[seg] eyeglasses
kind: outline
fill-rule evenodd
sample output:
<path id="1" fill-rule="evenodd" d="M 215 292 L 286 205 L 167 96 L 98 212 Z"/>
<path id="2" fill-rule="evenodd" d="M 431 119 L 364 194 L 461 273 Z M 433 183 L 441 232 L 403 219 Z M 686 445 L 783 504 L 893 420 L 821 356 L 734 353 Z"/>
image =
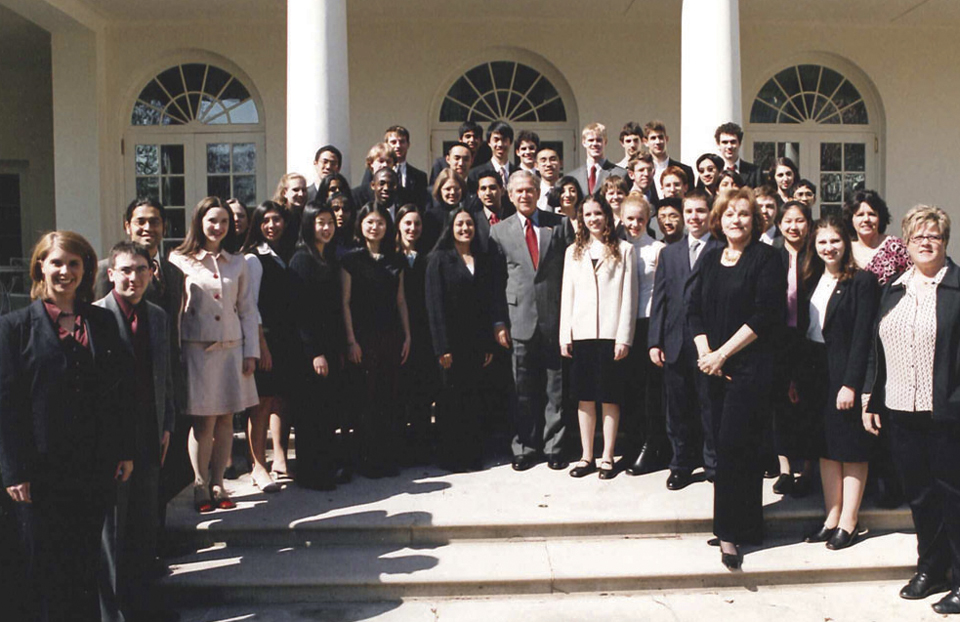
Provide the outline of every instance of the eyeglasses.
<path id="1" fill-rule="evenodd" d="M 943 242 L 944 236 L 937 234 L 928 234 L 926 235 L 916 235 L 909 238 L 909 241 L 915 244 L 921 244 L 926 241 L 938 244 Z"/>

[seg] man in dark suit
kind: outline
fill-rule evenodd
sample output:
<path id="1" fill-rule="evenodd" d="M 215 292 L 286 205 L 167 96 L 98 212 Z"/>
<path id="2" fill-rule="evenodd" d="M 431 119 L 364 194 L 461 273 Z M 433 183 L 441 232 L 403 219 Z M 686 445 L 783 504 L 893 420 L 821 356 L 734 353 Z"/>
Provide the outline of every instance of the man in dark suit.
<path id="1" fill-rule="evenodd" d="M 667 148 L 669 140 L 664 123 L 658 120 L 653 120 L 644 125 L 644 135 L 643 142 L 653 159 L 655 167 L 653 178 L 656 191 L 656 198 L 661 198 L 663 195 L 660 177 L 667 168 L 673 166 L 680 168 L 686 176 L 686 183 L 688 188 L 693 188 L 695 184 L 695 178 L 691 167 L 677 160 L 670 158 Z"/>
<path id="2" fill-rule="evenodd" d="M 490 235 L 491 245 L 497 254 L 500 266 L 498 293 L 502 292 L 500 317 L 508 318 L 508 324 L 498 324 L 494 332 L 501 348 L 513 348 L 513 370 L 516 391 L 510 396 L 516 431 L 512 446 L 514 470 L 523 471 L 533 466 L 541 453 L 545 456 L 551 469 L 559 470 L 567 467 L 563 446 L 566 430 L 562 414 L 562 379 L 559 340 L 560 291 L 566 245 L 562 216 L 537 209 L 539 179 L 525 171 L 517 171 L 508 183 L 509 197 L 518 210 L 515 214 L 492 227 Z"/>
<path id="3" fill-rule="evenodd" d="M 721 244 L 708 233 L 709 198 L 703 191 L 695 189 L 689 192 L 682 203 L 687 235 L 661 251 L 655 275 L 648 339 L 650 357 L 654 364 L 664 368 L 664 378 L 667 436 L 673 449 L 667 488 L 678 490 L 690 484 L 692 471 L 702 460 L 707 478 L 712 479 L 716 462 L 708 400 L 703 399 L 705 384 L 697 366 L 697 353 L 686 320 L 690 285 L 704 251 Z M 636 463 L 627 472 L 638 475 L 647 471 L 643 450 Z"/>
<path id="4" fill-rule="evenodd" d="M 779 209 L 778 206 L 778 195 L 776 190 L 771 184 L 764 184 L 755 189 L 756 199 L 759 211 L 763 221 L 763 231 L 759 240 L 776 248 L 782 248 L 784 243 L 783 237 L 777 226 Z"/>
<path id="5" fill-rule="evenodd" d="M 512 128 L 508 123 L 501 121 L 493 121 L 487 129 L 487 144 L 491 151 L 491 157 L 489 161 L 481 165 L 473 164 L 469 175 L 470 187 L 475 189 L 477 180 L 480 175 L 493 171 L 499 173 L 505 186 L 511 174 L 518 169 L 516 165 L 510 162 L 510 157 L 513 152 L 514 133 Z"/>
<path id="6" fill-rule="evenodd" d="M 753 187 L 759 186 L 762 182 L 760 169 L 755 164 L 741 159 L 740 152 L 744 130 L 737 124 L 732 122 L 721 124 L 715 131 L 715 139 L 720 156 L 724 159 L 725 169 L 737 171 L 741 176 L 746 186 Z"/>
<path id="7" fill-rule="evenodd" d="M 482 127 L 476 121 L 464 121 L 458 129 L 458 141 L 467 146 L 471 155 L 471 164 L 476 167 L 488 162 L 491 156 L 490 149 L 484 141 L 484 135 Z M 428 186 L 432 189 L 434 182 L 441 171 L 449 165 L 447 161 L 448 149 L 447 153 L 437 157 L 434 161 L 429 179 Z"/>
<path id="8" fill-rule="evenodd" d="M 316 182 L 310 185 L 307 190 L 307 203 L 316 199 L 319 183 L 328 175 L 335 174 L 339 174 L 342 164 L 342 154 L 338 148 L 332 145 L 326 145 L 317 150 L 315 155 L 314 164 L 316 176 Z"/>
<path id="9" fill-rule="evenodd" d="M 624 179 L 628 178 L 627 171 L 606 159 L 605 150 L 607 143 L 607 134 L 606 127 L 599 123 L 590 123 L 583 128 L 582 135 L 582 143 L 587 157 L 585 165 L 574 170 L 571 175 L 577 179 L 586 194 L 591 195 L 599 189 L 606 178 L 612 175 L 617 175 Z"/>
<path id="10" fill-rule="evenodd" d="M 102 541 L 107 576 L 101 583 L 101 607 L 104 620 L 177 620 L 176 612 L 160 609 L 147 603 L 151 574 L 157 563 L 157 538 L 159 530 L 160 470 L 165 460 L 175 422 L 174 388 L 170 356 L 169 321 L 162 308 L 146 300 L 144 296 L 152 277 L 149 254 L 144 247 L 129 240 L 114 245 L 108 260 L 107 276 L 114 288 L 95 304 L 112 312 L 118 324 L 123 345 L 134 364 L 134 397 L 131 410 L 134 417 L 135 440 L 134 471 L 130 479 L 118 487 L 116 506 L 107 514 Z"/>
<path id="11" fill-rule="evenodd" d="M 655 168 L 653 157 L 647 152 L 641 152 L 634 156 L 628 164 L 628 176 L 633 182 L 629 192 L 637 192 L 641 194 L 650 202 L 651 206 L 655 206 L 659 199 L 653 179 Z"/>
<path id="12" fill-rule="evenodd" d="M 387 129 L 384 136 L 384 142 L 390 146 L 394 153 L 396 160 L 394 169 L 398 177 L 398 187 L 399 201 L 401 205 L 412 203 L 423 209 L 431 193 L 428 187 L 426 173 L 407 162 L 407 155 L 410 145 L 409 131 L 404 127 L 396 124 Z M 370 185 L 372 175 L 370 169 L 366 169 L 360 185 Z"/>

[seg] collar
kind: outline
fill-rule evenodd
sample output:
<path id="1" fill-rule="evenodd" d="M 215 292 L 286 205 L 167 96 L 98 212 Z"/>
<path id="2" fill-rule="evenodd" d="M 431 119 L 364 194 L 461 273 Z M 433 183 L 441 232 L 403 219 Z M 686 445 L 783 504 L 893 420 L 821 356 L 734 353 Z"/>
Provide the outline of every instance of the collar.
<path id="1" fill-rule="evenodd" d="M 215 261 L 223 260 L 226 261 L 230 259 L 230 253 L 222 248 L 219 252 L 215 254 L 208 251 L 204 248 L 200 248 L 197 252 L 195 256 L 198 261 L 202 261 L 204 259 L 208 256 L 213 257 Z"/>
<path id="2" fill-rule="evenodd" d="M 599 169 L 603 169 L 605 164 L 607 160 L 606 157 L 602 157 L 591 164 L 588 163 L 587 168 L 589 170 L 591 166 L 595 166 L 599 168 Z"/>
<path id="3" fill-rule="evenodd" d="M 916 266 L 911 266 L 911 268 L 906 271 L 891 284 L 893 285 L 902 286 L 909 290 L 917 271 Z M 942 282 L 950 266 L 949 262 L 945 264 L 938 272 L 933 279 L 933 284 L 938 285 Z"/>
<path id="4" fill-rule="evenodd" d="M 139 309 L 142 303 L 143 299 L 136 305 L 131 304 L 129 301 L 119 295 L 114 288 L 111 292 L 125 318 L 129 321 L 137 310 Z"/>
<path id="5" fill-rule="evenodd" d="M 534 227 L 539 228 L 538 209 L 529 218 L 522 214 L 521 212 L 517 211 L 516 214 L 520 222 L 521 228 L 525 230 L 526 226 L 526 221 L 531 220 Z"/>
<path id="6" fill-rule="evenodd" d="M 706 231 L 699 239 L 687 234 L 688 247 L 692 247 L 695 241 L 701 245 L 705 245 L 709 241 L 710 237 L 710 233 Z"/>
<path id="7" fill-rule="evenodd" d="M 654 158 L 655 168 L 659 170 L 667 168 L 669 166 L 670 158 L 667 154 L 662 160 L 658 160 L 655 156 Z"/>

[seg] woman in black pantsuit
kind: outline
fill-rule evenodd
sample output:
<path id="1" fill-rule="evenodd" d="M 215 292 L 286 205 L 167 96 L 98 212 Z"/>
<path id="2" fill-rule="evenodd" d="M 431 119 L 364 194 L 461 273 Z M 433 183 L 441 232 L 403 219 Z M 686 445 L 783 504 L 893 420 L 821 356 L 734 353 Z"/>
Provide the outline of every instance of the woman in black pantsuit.
<path id="1" fill-rule="evenodd" d="M 862 428 L 860 394 L 864 384 L 872 330 L 879 294 L 876 278 L 869 272 L 857 270 L 853 260 L 850 241 L 842 221 L 833 215 L 819 220 L 811 233 L 813 243 L 803 269 L 803 294 L 798 309 L 798 327 L 805 337 L 802 348 L 804 353 L 797 389 L 804 416 L 815 422 L 826 515 L 823 525 L 804 539 L 808 542 L 825 542 L 828 549 L 841 549 L 851 545 L 858 536 L 858 516 L 874 439 Z"/>
<path id="2" fill-rule="evenodd" d="M 698 353 L 698 367 L 710 377 L 708 390 L 713 414 L 717 454 L 714 508 L 714 533 L 719 538 L 723 564 L 731 569 L 738 569 L 742 562 L 739 543 L 761 543 L 763 535 L 762 495 L 762 467 L 759 460 L 759 452 L 773 379 L 774 341 L 784 322 L 786 279 L 785 270 L 774 249 L 759 242 L 761 219 L 752 189 L 745 188 L 721 195 L 710 214 L 716 235 L 726 237 L 726 247 L 706 251 L 692 288 L 688 317 Z"/>
<path id="3" fill-rule="evenodd" d="M 483 440 L 481 421 L 479 386 L 483 368 L 490 363 L 494 346 L 493 337 L 493 270 L 488 255 L 479 251 L 474 216 L 464 207 L 452 210 L 435 249 L 430 255 L 426 276 L 427 309 L 434 350 L 442 370 L 443 387 L 437 404 L 439 436 L 438 451 L 441 466 L 453 471 L 467 471 L 481 469 Z"/>
<path id="4" fill-rule="evenodd" d="M 337 451 L 335 446 L 336 410 L 340 402 L 338 398 L 343 337 L 340 273 L 333 241 L 336 228 L 335 214 L 332 205 L 310 202 L 304 208 L 297 247 L 289 266 L 293 287 L 296 326 L 299 339 L 299 347 L 295 372 L 294 423 L 297 433 L 297 470 L 295 482 L 302 487 L 320 490 L 332 490 L 335 486 L 334 476 L 336 467 L 345 459 L 343 451 Z"/>
<path id="5" fill-rule="evenodd" d="M 24 571 L 34 591 L 17 595 L 29 602 L 31 613 L 43 620 L 100 621 L 100 612 L 96 578 L 103 521 L 116 489 L 114 479 L 127 480 L 133 468 L 134 438 L 131 407 L 133 366 L 122 343 L 118 327 L 111 312 L 91 305 L 97 258 L 89 243 L 76 233 L 56 230 L 43 236 L 34 248 L 30 271 L 33 282 L 30 305 L 0 318 L 0 468 L 7 494 L 16 502 L 16 511 L 27 562 Z"/>

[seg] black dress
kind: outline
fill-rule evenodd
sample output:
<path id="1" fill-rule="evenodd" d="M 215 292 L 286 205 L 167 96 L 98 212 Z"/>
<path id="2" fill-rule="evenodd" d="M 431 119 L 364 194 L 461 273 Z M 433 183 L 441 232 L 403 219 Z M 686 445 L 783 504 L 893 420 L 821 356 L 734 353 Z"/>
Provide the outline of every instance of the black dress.
<path id="1" fill-rule="evenodd" d="M 431 338 L 426 303 L 425 281 L 428 260 L 426 253 L 420 252 L 411 263 L 407 256 L 399 257 L 403 265 L 405 299 L 407 304 L 411 338 L 411 345 L 407 362 L 401 367 L 398 393 L 402 412 L 401 418 L 405 427 L 407 445 L 416 458 L 422 458 L 430 449 L 430 410 L 439 389 L 439 375 Z"/>
<path id="2" fill-rule="evenodd" d="M 272 368 L 269 372 L 257 369 L 255 373 L 258 394 L 262 397 L 287 397 L 291 390 L 291 373 L 297 351 L 294 319 L 293 288 L 291 277 L 286 265 L 280 257 L 257 248 L 252 253 L 260 262 L 262 269 L 258 300 L 258 308 L 261 318 L 261 325 L 272 360 Z"/>

